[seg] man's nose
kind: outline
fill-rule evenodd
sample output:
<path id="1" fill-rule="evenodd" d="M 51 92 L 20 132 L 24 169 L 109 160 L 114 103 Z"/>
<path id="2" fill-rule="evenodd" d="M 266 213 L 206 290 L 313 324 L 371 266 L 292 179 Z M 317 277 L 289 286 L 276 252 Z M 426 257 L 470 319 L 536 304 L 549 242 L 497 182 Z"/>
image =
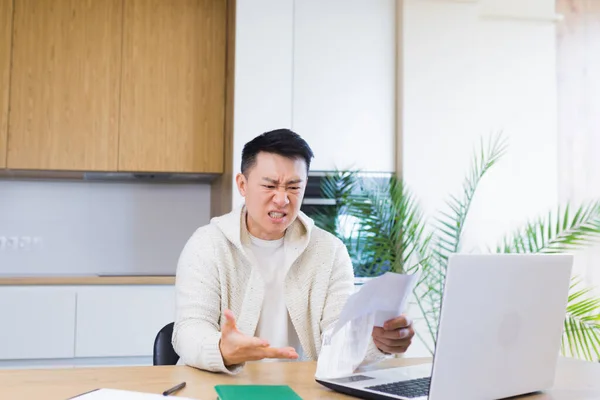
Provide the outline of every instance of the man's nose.
<path id="1" fill-rule="evenodd" d="M 289 204 L 289 199 L 286 191 L 284 190 L 282 191 L 276 191 L 273 197 L 273 201 L 277 206 L 282 207 L 288 204 Z"/>

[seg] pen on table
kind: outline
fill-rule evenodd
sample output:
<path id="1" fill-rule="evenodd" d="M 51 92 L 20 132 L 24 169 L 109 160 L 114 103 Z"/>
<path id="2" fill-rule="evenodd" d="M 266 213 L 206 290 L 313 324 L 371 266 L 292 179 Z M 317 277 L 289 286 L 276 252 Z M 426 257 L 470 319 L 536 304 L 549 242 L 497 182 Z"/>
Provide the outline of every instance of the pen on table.
<path id="1" fill-rule="evenodd" d="M 166 390 L 162 393 L 164 397 L 174 393 L 179 390 L 185 387 L 186 386 L 186 382 L 183 382 L 171 388 Z"/>

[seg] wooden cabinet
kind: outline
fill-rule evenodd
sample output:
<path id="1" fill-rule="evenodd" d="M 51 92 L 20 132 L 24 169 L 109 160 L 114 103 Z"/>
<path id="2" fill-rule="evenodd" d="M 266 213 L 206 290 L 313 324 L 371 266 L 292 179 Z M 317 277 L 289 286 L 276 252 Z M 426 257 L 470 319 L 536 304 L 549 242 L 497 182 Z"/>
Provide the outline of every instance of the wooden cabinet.
<path id="1" fill-rule="evenodd" d="M 7 167 L 14 169 L 89 170 L 115 170 L 117 165 L 118 127 L 122 29 L 122 0 L 87 1 L 75 0 L 15 0 L 10 91 L 10 107 Z"/>
<path id="2" fill-rule="evenodd" d="M 6 287 L 0 289 L 0 319 L 2 326 L 0 333 L 0 359 L 31 359 L 70 358 L 74 357 L 75 323 L 76 297 L 75 291 L 70 289 L 46 287 L 41 288 L 25 287 Z"/>
<path id="3" fill-rule="evenodd" d="M 199 173 L 221 173 L 223 168 L 226 81 L 227 11 L 232 1 L 220 0 L 0 0 L 0 168 L 23 170 L 118 171 Z"/>
<path id="4" fill-rule="evenodd" d="M 9 87 L 10 53 L 12 22 L 13 13 L 12 12 L 13 0 L 0 0 L 0 168 L 6 167 L 6 149 L 7 137 L 8 115 Z"/>
<path id="5" fill-rule="evenodd" d="M 119 149 L 119 171 L 222 172 L 222 164 L 225 96 L 226 32 L 226 1 L 204 0 L 126 0 L 124 14 L 123 70 Z"/>

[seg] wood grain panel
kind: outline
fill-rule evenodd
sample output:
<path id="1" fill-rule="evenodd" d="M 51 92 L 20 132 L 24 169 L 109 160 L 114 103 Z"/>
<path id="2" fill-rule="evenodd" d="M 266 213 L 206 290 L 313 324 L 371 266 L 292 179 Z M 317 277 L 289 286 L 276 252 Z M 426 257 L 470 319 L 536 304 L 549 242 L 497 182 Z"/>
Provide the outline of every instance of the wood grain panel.
<path id="1" fill-rule="evenodd" d="M 315 381 L 317 363 L 313 361 L 303 362 L 249 362 L 239 374 L 235 375 L 208 372 L 182 365 L 176 366 L 129 366 L 85 368 L 10 369 L 0 370 L 0 382 L 3 398 L 10 399 L 26 399 L 63 400 L 99 388 L 110 388 L 160 394 L 166 389 L 185 381 L 186 385 L 173 399 L 179 396 L 197 399 L 213 399 L 217 396 L 214 387 L 219 384 L 274 385 L 289 385 L 301 399 L 310 400 L 349 400 L 353 398 L 326 388 Z M 558 361 L 554 388 L 519 397 L 520 400 L 588 400 L 600 398 L 600 385 L 598 378 L 600 371 L 600 364 L 562 357 Z M 382 361 L 360 369 L 356 372 L 363 372 L 385 368 L 424 364 L 432 361 L 428 358 L 415 358 L 403 357 Z"/>
<path id="2" fill-rule="evenodd" d="M 50 1 L 28 0 L 15 0 L 13 59 L 11 78 L 11 97 L 8 144 L 8 167 L 18 169 L 93 170 L 116 170 L 117 163 L 119 88 L 121 63 L 122 19 L 122 0 L 54 0 Z"/>
<path id="3" fill-rule="evenodd" d="M 226 71 L 226 89 L 223 149 L 223 171 L 211 185 L 211 217 L 222 215 L 228 213 L 232 208 L 233 172 L 233 136 L 234 102 L 235 50 L 236 0 L 227 0 L 227 48 Z"/>
<path id="4" fill-rule="evenodd" d="M 12 32 L 13 6 L 13 0 L 0 0 L 0 168 L 6 167 L 7 137 L 9 101 L 9 96 L 10 90 L 9 79 Z"/>
<path id="5" fill-rule="evenodd" d="M 8 167 L 18 169 L 99 170 L 116 170 L 117 163 L 119 88 L 120 78 L 122 34 L 122 0 L 54 0 L 50 1 L 30 0 L 15 0 L 13 59 L 11 78 L 11 110 L 9 122 L 8 153 Z"/>
<path id="6" fill-rule="evenodd" d="M 119 171 L 191 172 L 223 172 L 223 137 L 225 97 L 226 21 L 226 0 L 125 0 L 122 97 L 119 162 Z"/>

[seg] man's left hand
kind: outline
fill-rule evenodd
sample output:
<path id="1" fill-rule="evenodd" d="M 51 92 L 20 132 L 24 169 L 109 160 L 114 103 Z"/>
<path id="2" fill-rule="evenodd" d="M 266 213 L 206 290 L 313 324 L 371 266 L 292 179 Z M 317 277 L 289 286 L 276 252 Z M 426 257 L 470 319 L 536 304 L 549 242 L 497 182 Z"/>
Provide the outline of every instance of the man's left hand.
<path id="1" fill-rule="evenodd" d="M 390 353 L 394 354 L 406 352 L 411 343 L 414 333 L 411 321 L 405 316 L 403 315 L 396 318 L 386 321 L 383 327 L 374 327 L 372 333 L 373 340 L 378 349 L 386 353 Z"/>

